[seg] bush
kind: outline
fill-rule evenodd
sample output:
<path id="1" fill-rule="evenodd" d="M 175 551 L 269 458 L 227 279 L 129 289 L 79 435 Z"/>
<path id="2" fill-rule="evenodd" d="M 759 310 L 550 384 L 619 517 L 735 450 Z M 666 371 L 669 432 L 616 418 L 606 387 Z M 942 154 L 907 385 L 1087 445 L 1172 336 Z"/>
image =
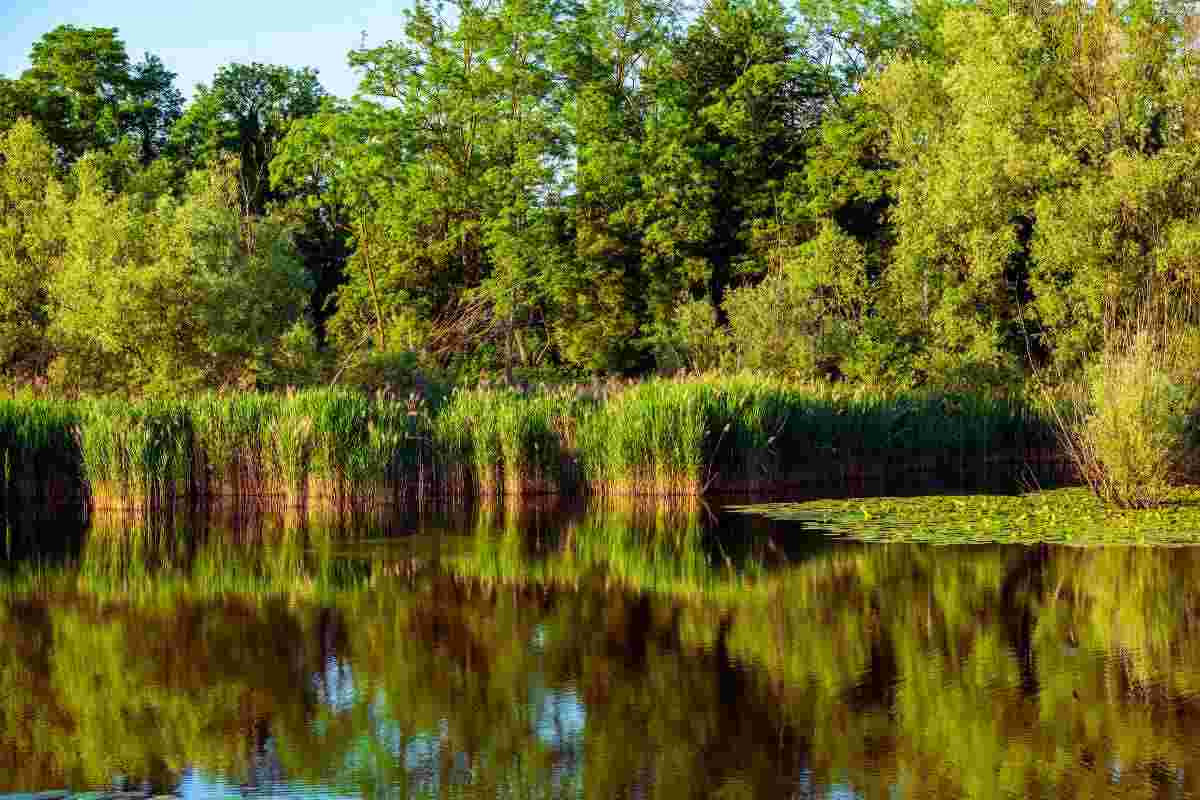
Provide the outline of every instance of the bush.
<path id="1" fill-rule="evenodd" d="M 718 367 L 726 351 L 727 334 L 719 325 L 716 310 L 708 300 L 689 300 L 677 305 L 673 318 L 667 323 L 657 323 L 655 333 L 651 338 L 659 370 L 668 373 L 680 370 L 704 371 Z"/>
<path id="2" fill-rule="evenodd" d="M 1123 508 L 1147 508 L 1165 503 L 1172 483 L 1192 470 L 1196 392 L 1193 337 L 1185 315 L 1175 305 L 1151 299 L 1124 325 L 1108 321 L 1104 346 L 1097 362 L 1088 370 L 1086 381 L 1069 396 L 1060 417 L 1061 439 L 1084 480 L 1101 499 Z"/>

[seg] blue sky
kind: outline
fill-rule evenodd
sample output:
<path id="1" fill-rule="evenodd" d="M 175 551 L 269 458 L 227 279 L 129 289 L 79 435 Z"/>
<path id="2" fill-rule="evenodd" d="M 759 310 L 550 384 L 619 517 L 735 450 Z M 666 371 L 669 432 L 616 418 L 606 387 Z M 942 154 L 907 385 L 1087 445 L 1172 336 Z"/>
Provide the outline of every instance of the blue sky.
<path id="1" fill-rule="evenodd" d="M 190 98 L 195 82 L 209 82 L 217 67 L 223 63 L 252 61 L 318 68 L 323 85 L 334 94 L 349 98 L 356 85 L 356 77 L 346 65 L 346 53 L 360 44 L 364 30 L 370 44 L 401 36 L 402 12 L 410 0 L 363 0 L 359 4 L 331 0 L 103 0 L 0 0 L 0 73 L 13 78 L 28 66 L 28 54 L 33 43 L 43 34 L 59 24 L 117 27 L 133 61 L 146 51 L 156 52 L 178 76 L 177 85 Z"/>

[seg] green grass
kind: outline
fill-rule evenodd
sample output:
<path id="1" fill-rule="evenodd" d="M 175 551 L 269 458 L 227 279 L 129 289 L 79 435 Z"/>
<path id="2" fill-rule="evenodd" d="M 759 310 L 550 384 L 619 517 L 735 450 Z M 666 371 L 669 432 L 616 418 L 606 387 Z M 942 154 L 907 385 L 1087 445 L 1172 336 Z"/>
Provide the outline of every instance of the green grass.
<path id="1" fill-rule="evenodd" d="M 718 380 L 682 382 L 659 381 L 642 384 L 609 401 L 579 422 L 580 454 L 589 483 L 597 490 L 651 494 L 752 493 L 818 485 L 855 489 L 871 479 L 901 479 L 911 473 L 914 482 L 935 480 L 944 485 L 985 485 L 995 480 L 1012 481 L 1027 467 L 1027 456 L 1055 450 L 1054 426 L 1035 408 L 1011 399 L 944 395 L 858 395 L 822 387 L 796 386 L 750 376 Z"/>
<path id="2" fill-rule="evenodd" d="M 460 475 L 463 482 L 470 483 L 483 495 L 556 493 L 572 480 L 564 464 L 567 437 L 565 433 L 574 413 L 574 403 L 557 394 L 519 395 L 514 393 L 470 390 L 455 392 L 437 415 L 433 430 L 433 450 L 448 475 Z"/>
<path id="3" fill-rule="evenodd" d="M 947 395 L 867 395 L 746 376 L 651 381 L 621 387 L 603 397 L 578 396 L 567 388 L 525 395 L 510 391 L 459 390 L 430 407 L 419 401 L 325 388 L 278 394 L 207 394 L 183 400 L 49 402 L 11 400 L 0 406 L 0 447 L 8 487 L 18 473 L 22 486 L 85 479 L 96 507 L 133 508 L 222 498 L 272 505 L 370 507 L 416 494 L 497 496 L 551 494 L 694 496 L 706 493 L 788 493 L 818 488 L 857 493 L 881 492 L 896 484 L 944 489 L 1014 482 L 1056 448 L 1054 428 L 1036 408 L 1017 400 Z"/>

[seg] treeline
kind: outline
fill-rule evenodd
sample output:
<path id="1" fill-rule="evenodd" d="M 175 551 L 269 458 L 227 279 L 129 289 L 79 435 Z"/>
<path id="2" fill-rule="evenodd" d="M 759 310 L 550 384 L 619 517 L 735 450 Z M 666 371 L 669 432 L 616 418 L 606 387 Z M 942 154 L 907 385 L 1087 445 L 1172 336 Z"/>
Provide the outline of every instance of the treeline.
<path id="1" fill-rule="evenodd" d="M 1192 292 L 1200 275 L 1200 83 L 1190 7 L 1168 2 L 925 1 L 901 6 L 878 0 L 710 0 L 690 10 L 651 0 L 459 0 L 446 8 L 419 2 L 385 43 L 348 54 L 362 81 L 352 101 L 328 96 L 313 70 L 256 64 L 223 66 L 185 105 L 169 70 L 153 54 L 132 65 L 115 29 L 59 27 L 33 46 L 30 69 L 0 87 L 0 374 L 74 393 L 152 393 L 339 382 L 404 385 L 417 372 L 461 380 L 499 371 L 512 378 L 724 368 L 888 386 L 1012 384 L 1034 365 L 1081 366 L 1100 343 L 1106 319 L 1151 282 L 1163 294 Z"/>

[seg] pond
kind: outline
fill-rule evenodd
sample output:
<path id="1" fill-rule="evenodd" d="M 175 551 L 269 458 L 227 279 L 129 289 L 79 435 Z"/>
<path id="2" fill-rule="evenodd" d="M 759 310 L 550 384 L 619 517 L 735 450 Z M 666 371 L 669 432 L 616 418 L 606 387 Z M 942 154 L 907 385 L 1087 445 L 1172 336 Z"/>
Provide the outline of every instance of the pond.
<path id="1" fill-rule="evenodd" d="M 776 798 L 781 797 L 1187 797 L 1200 788 L 1200 548 L 864 540 L 830 536 L 799 519 L 700 506 L 525 506 L 439 508 L 359 516 L 212 513 L 161 518 L 97 517 L 89 526 L 63 519 L 0 521 L 0 794 L 60 790 L 211 798 L 288 795 L 321 798 L 398 797 Z"/>

